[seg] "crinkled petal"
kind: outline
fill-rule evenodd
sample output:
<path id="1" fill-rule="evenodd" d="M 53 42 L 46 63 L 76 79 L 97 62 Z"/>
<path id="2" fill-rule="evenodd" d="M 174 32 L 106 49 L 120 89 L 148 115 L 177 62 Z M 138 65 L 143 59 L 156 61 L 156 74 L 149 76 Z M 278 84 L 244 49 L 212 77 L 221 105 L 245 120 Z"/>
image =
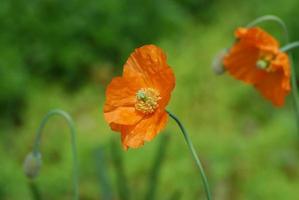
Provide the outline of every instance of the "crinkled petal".
<path id="1" fill-rule="evenodd" d="M 125 149 L 129 148 L 129 147 L 133 148 L 137 148 L 143 145 L 145 141 L 150 141 L 164 128 L 166 124 L 168 119 L 168 114 L 164 111 L 158 111 L 153 114 L 153 115 L 143 119 L 135 125 L 133 126 L 123 127 L 122 130 L 122 142 Z"/>
<path id="2" fill-rule="evenodd" d="M 279 50 L 279 44 L 277 40 L 269 34 L 260 28 L 258 27 L 255 27 L 251 28 L 238 28 L 235 33 L 236 37 L 241 41 L 243 41 L 247 43 L 249 45 L 254 46 L 260 49 L 260 50 L 269 51 L 273 53 L 277 53 Z"/>
<path id="3" fill-rule="evenodd" d="M 254 86 L 261 92 L 261 93 L 264 97 L 270 100 L 276 106 L 281 106 L 284 104 L 285 98 L 289 93 L 291 89 L 290 82 L 290 65 L 289 60 L 287 54 L 283 53 L 279 53 L 275 58 L 275 60 L 271 62 L 271 66 L 272 72 L 267 73 L 267 76 L 262 80 Z"/>
<path id="4" fill-rule="evenodd" d="M 107 112 L 104 113 L 104 117 L 105 119 L 109 124 L 112 123 L 116 125 L 131 125 L 135 124 L 143 118 L 143 114 L 139 112 L 136 111 L 135 107 L 117 107 L 117 108 L 111 111 Z"/>
<path id="5" fill-rule="evenodd" d="M 136 99 L 136 93 L 140 88 L 144 87 L 144 86 L 140 79 L 137 77 L 133 79 L 128 79 L 121 77 L 115 77 L 108 86 L 106 90 L 106 99 L 104 107 L 104 112 L 107 112 L 121 106 L 128 107 L 132 107 L 135 105 Z"/>
<path id="6" fill-rule="evenodd" d="M 158 47 L 154 45 L 146 45 L 137 49 L 131 54 L 124 67 L 123 76 L 127 78 L 132 78 L 137 76 L 140 77 L 147 86 L 147 87 L 151 87 L 158 90 L 162 98 L 160 102 L 162 107 L 166 106 L 169 100 L 171 91 L 172 91 L 175 85 L 175 78 L 172 69 L 168 65 L 166 61 L 167 60 L 166 56 L 162 50 Z"/>
<path id="7" fill-rule="evenodd" d="M 227 71 L 234 77 L 239 80 L 241 80 L 247 83 L 253 84 L 259 82 L 266 74 L 267 73 L 263 70 L 259 69 L 256 67 L 256 63 L 259 57 L 259 50 L 255 47 L 250 46 L 247 44 L 241 41 L 239 41 L 231 48 L 228 54 L 224 59 L 223 63 Z"/>
<path id="8" fill-rule="evenodd" d="M 136 111 L 135 107 L 136 97 L 136 93 L 139 88 L 143 87 L 142 82 L 138 78 L 131 80 L 126 79 L 121 77 L 116 77 L 118 78 L 114 78 L 108 86 L 106 92 L 106 101 L 104 107 L 104 117 L 106 121 L 110 124 L 131 125 L 135 124 L 143 118 L 143 114 Z"/>
<path id="9" fill-rule="evenodd" d="M 290 91 L 289 79 L 285 77 L 282 71 L 279 71 L 271 73 L 267 76 L 263 80 L 256 84 L 255 85 L 255 86 L 263 96 L 269 100 L 274 104 L 272 105 L 278 106 L 278 107 L 283 105 L 285 101 L 285 97 L 287 96 Z"/>
<path id="10" fill-rule="evenodd" d="M 283 52 L 279 52 L 275 58 L 271 63 L 271 69 L 274 70 L 283 70 L 283 73 L 285 77 L 290 77 L 291 74 L 290 69 L 290 63 L 289 58 L 287 54 Z"/>
<path id="11" fill-rule="evenodd" d="M 118 124 L 116 124 L 112 122 L 112 123 L 109 124 L 111 129 L 111 130 L 116 131 L 121 131 L 122 125 Z"/>

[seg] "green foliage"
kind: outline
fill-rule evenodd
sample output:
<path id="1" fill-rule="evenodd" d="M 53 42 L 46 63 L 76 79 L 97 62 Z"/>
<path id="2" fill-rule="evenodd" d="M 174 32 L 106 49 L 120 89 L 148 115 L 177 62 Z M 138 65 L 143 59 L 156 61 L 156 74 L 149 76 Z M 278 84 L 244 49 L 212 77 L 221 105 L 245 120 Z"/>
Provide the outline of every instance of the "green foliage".
<path id="1" fill-rule="evenodd" d="M 0 126 L 3 126 L 8 123 L 12 121 L 16 124 L 20 124 L 21 120 L 19 114 L 23 110 L 25 102 L 26 96 L 27 87 L 25 83 L 28 75 L 26 71 L 23 67 L 24 63 L 20 57 L 20 53 L 17 48 L 9 47 L 5 47 L 7 48 L 2 47 L 2 49 L 0 48 L 0 82 L 0 120 Z"/>
<path id="2" fill-rule="evenodd" d="M 218 1 L 214 0 L 175 0 L 180 6 L 184 7 L 185 11 L 186 9 L 190 15 L 193 16 L 196 21 L 200 21 L 202 23 L 206 23 L 210 22 L 215 19 L 214 14 L 216 3 Z"/>
<path id="3" fill-rule="evenodd" d="M 4 0 L 0 9 L 0 23 L 2 30 L 0 37 L 3 46 L 13 46 L 20 51 L 21 60 L 24 61 L 24 67 L 31 73 L 38 76 L 42 75 L 43 79 L 53 75 L 55 79 L 63 77 L 68 81 L 77 82 L 91 65 L 98 60 L 108 60 L 119 65 L 124 60 L 120 60 L 136 47 L 142 44 L 155 41 L 160 37 L 164 35 L 168 35 L 177 30 L 182 24 L 184 17 L 181 12 L 181 8 L 171 1 L 164 1 L 112 0 L 92 1 L 94 0 L 64 1 L 54 0 L 36 1 L 14 0 L 16 1 Z"/>
<path id="4" fill-rule="evenodd" d="M 296 18 L 298 4 L 297 0 L 233 1 L 224 0 L 212 1 L 210 5 L 204 6 L 207 1 L 179 0 L 171 1 L 103 0 L 99 1 L 17 0 L 2 0 L 0 8 L 0 141 L 0 199 L 32 199 L 34 194 L 23 172 L 21 163 L 32 146 L 35 131 L 43 115 L 50 109 L 58 107 L 67 110 L 74 117 L 78 131 L 78 149 L 80 165 L 80 199 L 98 199 L 101 193 L 98 175 L 99 169 L 95 159 L 94 151 L 101 145 L 108 146 L 111 138 L 120 140 L 119 134 L 111 132 L 103 118 L 102 109 L 104 98 L 104 88 L 93 83 L 82 84 L 89 78 L 87 74 L 94 65 L 101 67 L 108 61 L 119 67 L 134 47 L 149 42 L 158 43 L 168 54 L 169 63 L 175 71 L 177 83 L 168 108 L 179 116 L 189 132 L 205 168 L 215 199 L 227 200 L 236 199 L 269 199 L 273 200 L 290 199 L 298 199 L 299 173 L 298 140 L 292 106 L 290 97 L 285 107 L 276 109 L 259 95 L 253 88 L 225 75 L 216 77 L 211 71 L 210 64 L 215 53 L 231 44 L 233 30 L 264 14 L 276 14 L 284 19 L 290 29 L 292 40 L 299 39 Z M 43 165 L 40 176 L 36 180 L 36 185 L 42 199 L 70 199 L 72 194 L 71 173 L 72 158 L 70 151 L 68 128 L 58 119 L 45 128 L 46 133 L 42 141 Z M 171 138 L 159 177 L 159 184 L 155 191 L 156 199 L 204 199 L 202 184 L 190 155 L 176 125 L 170 119 L 165 132 Z M 147 182 L 152 162 L 161 134 L 151 142 L 147 143 L 140 149 L 123 152 L 126 177 L 133 191 L 129 195 L 134 199 L 141 199 L 148 188 Z M 111 188 L 117 188 L 116 176 L 113 163 L 108 161 L 107 168 L 111 183 Z M 20 120 L 18 113 L 23 110 L 23 122 L 21 126 L 13 126 L 2 119 Z M 73 94 L 62 88 L 65 84 L 73 86 L 77 84 L 83 87 L 74 87 Z M 168 36 L 177 31 L 181 33 L 174 38 Z M 190 16 L 197 20 L 190 22 Z M 198 12 L 191 9 L 200 8 Z"/>
<path id="5" fill-rule="evenodd" d="M 289 32 L 290 30 L 290 36 L 291 41 L 298 41 L 299 39 L 299 26 L 298 22 L 297 17 L 296 18 L 298 12 L 297 9 L 299 5 L 299 2 L 295 2 L 297 3 L 295 4 L 290 12 L 286 17 L 286 21 L 289 28 L 290 26 Z M 295 49 L 293 52 L 293 56 L 296 64 L 297 67 L 299 63 L 299 49 Z M 298 67 L 294 70 L 296 70 L 297 77 L 299 77 L 299 71 Z"/>
<path id="6" fill-rule="evenodd" d="M 103 0 L 99 1 L 89 0 L 80 0 L 76 1 L 70 0 L 63 1 L 57 0 L 46 0 L 42 1 L 34 0 L 2 0 L 0 8 L 0 25 L 1 29 L 0 36 L 1 70 L 5 72 L 0 75 L 6 77 L 1 80 L 1 103 L 0 116 L 16 115 L 16 118 L 20 118 L 20 114 L 27 100 L 24 96 L 27 92 L 25 85 L 28 84 L 27 79 L 38 79 L 47 82 L 58 81 L 74 90 L 87 81 L 89 73 L 94 66 L 101 67 L 98 63 L 103 61 L 112 63 L 120 68 L 129 54 L 133 49 L 146 43 L 153 43 L 162 37 L 167 37 L 179 31 L 185 22 L 189 20 L 182 5 L 170 0 L 161 1 L 155 0 L 140 1 L 136 0 Z"/>

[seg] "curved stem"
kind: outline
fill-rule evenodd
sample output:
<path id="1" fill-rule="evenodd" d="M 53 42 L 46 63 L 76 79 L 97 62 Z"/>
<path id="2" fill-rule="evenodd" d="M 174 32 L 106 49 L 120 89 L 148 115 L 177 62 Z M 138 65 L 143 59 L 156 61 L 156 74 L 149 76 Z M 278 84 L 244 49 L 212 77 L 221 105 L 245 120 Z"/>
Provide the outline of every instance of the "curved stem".
<path id="1" fill-rule="evenodd" d="M 286 46 L 282 47 L 281 51 L 287 51 L 291 49 L 291 48 L 295 48 L 297 42 L 289 44 L 289 35 L 287 27 L 283 20 L 276 16 L 272 15 L 266 15 L 261 17 L 260 17 L 248 24 L 247 27 L 251 27 L 263 22 L 269 21 L 273 21 L 280 25 L 283 30 L 285 38 Z M 293 103 L 295 110 L 296 120 L 298 135 L 299 133 L 299 106 L 298 89 L 297 84 L 296 73 L 293 62 L 293 58 L 291 53 L 289 53 L 289 57 L 291 70 L 291 83 L 292 91 Z"/>
<path id="2" fill-rule="evenodd" d="M 76 139 L 76 131 L 73 120 L 72 119 L 70 115 L 64 111 L 57 109 L 48 112 L 42 120 L 36 134 L 36 137 L 35 142 L 33 148 L 33 153 L 36 157 L 38 155 L 40 151 L 40 147 L 42 132 L 47 122 L 51 116 L 58 115 L 63 117 L 66 121 L 70 129 L 71 136 L 71 140 L 73 159 L 73 180 L 74 196 L 74 200 L 78 200 L 79 199 L 78 188 L 78 163 L 77 158 Z"/>
<path id="3" fill-rule="evenodd" d="M 282 52 L 286 52 L 295 48 L 299 47 L 299 41 L 295 41 L 295 42 L 290 43 L 280 48 L 282 49 L 280 49 Z"/>
<path id="4" fill-rule="evenodd" d="M 291 83 L 292 89 L 293 103 L 295 108 L 296 120 L 298 135 L 299 133 L 299 106 L 298 91 L 296 75 L 296 72 L 294 66 L 294 62 L 291 54 L 289 53 L 290 62 L 291 70 Z"/>
<path id="5" fill-rule="evenodd" d="M 169 111 L 166 111 L 169 115 L 178 125 L 181 130 L 185 140 L 194 159 L 199 170 L 204 186 L 205 192 L 206 192 L 206 196 L 208 200 L 211 200 L 211 195 L 208 182 L 203 168 L 199 158 L 196 152 L 192 142 L 184 127 L 178 118 L 173 114 Z"/>
<path id="6" fill-rule="evenodd" d="M 267 15 L 260 17 L 254 20 L 248 24 L 247 25 L 246 27 L 252 27 L 263 22 L 267 22 L 270 21 L 276 22 L 279 26 L 280 25 L 282 29 L 284 34 L 283 34 L 285 38 L 285 42 L 288 43 L 289 41 L 289 35 L 288 30 L 286 26 L 286 25 L 282 19 L 274 15 Z"/>
<path id="7" fill-rule="evenodd" d="M 293 58 L 291 53 L 289 51 L 288 55 L 289 54 L 291 70 L 291 81 L 292 91 L 293 101 L 295 109 L 296 115 L 296 121 L 298 132 L 299 135 L 299 105 L 298 90 L 296 74 Z M 291 50 L 297 47 L 299 47 L 299 41 L 298 41 L 288 44 L 281 48 L 281 51 L 286 52 Z"/>

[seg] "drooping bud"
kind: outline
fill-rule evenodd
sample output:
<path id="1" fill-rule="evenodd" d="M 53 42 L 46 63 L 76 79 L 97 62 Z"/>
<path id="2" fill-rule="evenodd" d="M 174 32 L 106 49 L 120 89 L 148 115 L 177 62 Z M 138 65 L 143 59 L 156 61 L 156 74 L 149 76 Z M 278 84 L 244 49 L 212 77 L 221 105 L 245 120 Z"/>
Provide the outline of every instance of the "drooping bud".
<path id="1" fill-rule="evenodd" d="M 223 64 L 223 60 L 226 55 L 228 50 L 227 49 L 223 49 L 218 53 L 217 53 L 212 62 L 212 68 L 213 72 L 217 75 L 221 75 L 226 71 Z"/>
<path id="2" fill-rule="evenodd" d="M 38 176 L 42 163 L 41 155 L 40 153 L 36 153 L 30 152 L 26 157 L 24 161 L 23 168 L 24 168 L 24 172 L 28 178 L 33 179 Z"/>

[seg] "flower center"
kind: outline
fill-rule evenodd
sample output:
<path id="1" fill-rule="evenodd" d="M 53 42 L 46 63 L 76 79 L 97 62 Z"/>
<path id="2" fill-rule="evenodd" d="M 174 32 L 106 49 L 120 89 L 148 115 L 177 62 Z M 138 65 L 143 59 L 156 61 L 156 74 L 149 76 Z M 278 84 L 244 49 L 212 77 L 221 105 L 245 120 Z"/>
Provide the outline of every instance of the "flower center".
<path id="1" fill-rule="evenodd" d="M 257 59 L 256 66 L 258 69 L 266 70 L 267 69 L 269 65 L 269 61 L 265 59 L 259 59 L 258 61 Z"/>
<path id="2" fill-rule="evenodd" d="M 160 94 L 158 91 L 152 88 L 141 88 L 141 89 L 137 91 L 136 96 L 137 102 L 136 100 L 135 106 L 136 110 L 137 110 L 145 114 L 149 114 L 154 112 L 157 109 L 158 105 L 158 101 L 161 99 Z"/>
<path id="3" fill-rule="evenodd" d="M 256 66 L 257 68 L 263 70 L 269 71 L 269 67 L 271 62 L 272 61 L 274 56 L 271 54 L 263 54 L 263 56 L 262 54 L 258 60 L 257 59 Z"/>

